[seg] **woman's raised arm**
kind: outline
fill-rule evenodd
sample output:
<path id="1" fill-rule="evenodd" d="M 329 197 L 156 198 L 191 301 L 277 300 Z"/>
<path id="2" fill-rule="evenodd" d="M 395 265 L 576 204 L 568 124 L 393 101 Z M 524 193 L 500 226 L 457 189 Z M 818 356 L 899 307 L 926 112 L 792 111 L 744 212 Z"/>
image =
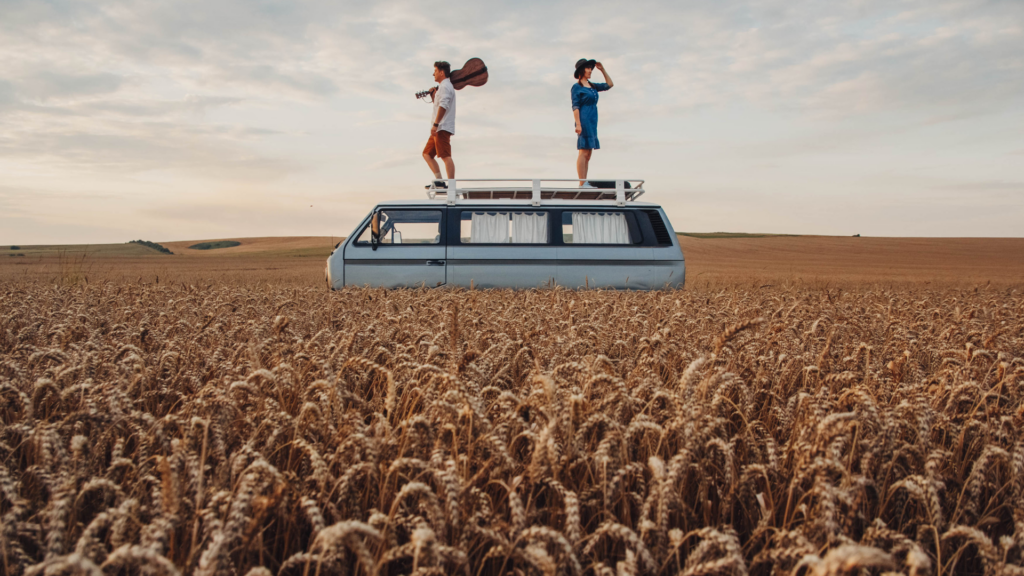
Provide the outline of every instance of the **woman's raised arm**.
<path id="1" fill-rule="evenodd" d="M 596 67 L 601 71 L 608 86 L 610 88 L 614 86 L 614 83 L 601 62 L 597 62 Z"/>

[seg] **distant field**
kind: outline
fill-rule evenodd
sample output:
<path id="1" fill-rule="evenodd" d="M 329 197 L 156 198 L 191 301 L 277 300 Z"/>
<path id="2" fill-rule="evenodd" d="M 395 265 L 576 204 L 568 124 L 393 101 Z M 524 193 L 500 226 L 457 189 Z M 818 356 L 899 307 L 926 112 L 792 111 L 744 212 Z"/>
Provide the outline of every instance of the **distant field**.
<path id="1" fill-rule="evenodd" d="M 678 236 L 687 262 L 687 285 L 754 283 L 904 282 L 1011 283 L 1024 282 L 1024 239 L 948 238 L 885 238 L 809 236 L 723 233 L 688 233 Z M 92 281 L 120 279 L 174 282 L 204 282 L 281 283 L 318 286 L 323 280 L 324 261 L 342 237 L 264 237 L 158 242 L 175 253 L 169 256 L 137 244 L 34 246 L 22 245 L 19 251 L 0 246 L 0 278 L 18 278 L 49 282 L 68 277 Z M 217 243 L 238 242 L 237 246 L 208 250 L 188 249 L 199 243 Z"/>
<path id="2" fill-rule="evenodd" d="M 0 246 L 0 258 L 13 254 L 22 253 L 27 258 L 39 258 L 80 256 L 86 254 L 90 257 L 98 257 L 102 258 L 111 257 L 126 258 L 159 255 L 159 253 L 150 248 L 137 244 L 125 243 L 123 244 L 82 245 L 19 245 L 19 250 L 11 250 L 9 246 Z"/>
<path id="3" fill-rule="evenodd" d="M 332 237 L 279 237 L 275 238 L 244 238 L 157 242 L 175 253 L 167 255 L 137 244 L 34 246 L 21 245 L 22 250 L 14 251 L 5 246 L 0 247 L 0 279 L 16 279 L 51 282 L 120 281 L 211 283 L 319 285 L 323 282 L 324 261 L 333 248 Z M 217 243 L 236 240 L 240 245 L 212 250 L 188 249 L 198 243 Z M 24 253 L 25 257 L 4 257 L 10 253 Z M 344 238 L 333 238 L 334 244 Z"/>
<path id="4" fill-rule="evenodd" d="M 1024 282 L 1024 238 L 891 238 L 812 236 L 784 236 L 712 238 L 683 237 L 679 239 L 687 262 L 687 282 L 702 280 L 743 281 L 749 280 L 819 282 L 825 281 L 968 282 Z"/>
<path id="5" fill-rule="evenodd" d="M 696 233 L 677 232 L 677 235 L 687 237 L 707 239 L 736 238 L 754 238 L 777 237 L 788 237 L 796 235 L 780 234 L 739 233 L 728 232 Z"/>

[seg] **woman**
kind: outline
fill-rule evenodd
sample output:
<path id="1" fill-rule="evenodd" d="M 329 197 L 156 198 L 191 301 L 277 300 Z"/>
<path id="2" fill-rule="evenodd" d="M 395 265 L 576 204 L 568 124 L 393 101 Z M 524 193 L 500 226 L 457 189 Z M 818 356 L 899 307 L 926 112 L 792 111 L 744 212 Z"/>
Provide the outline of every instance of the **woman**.
<path id="1" fill-rule="evenodd" d="M 578 81 L 571 87 L 571 97 L 575 120 L 575 130 L 578 135 L 577 146 L 578 150 L 577 169 L 581 187 L 593 187 L 585 181 L 588 173 L 589 163 L 593 150 L 600 148 L 597 132 L 598 110 L 597 112 L 598 93 L 612 88 L 614 83 L 601 63 L 594 60 L 580 59 L 576 64 L 574 76 Z M 591 83 L 590 78 L 595 67 L 601 71 L 607 83 Z"/>

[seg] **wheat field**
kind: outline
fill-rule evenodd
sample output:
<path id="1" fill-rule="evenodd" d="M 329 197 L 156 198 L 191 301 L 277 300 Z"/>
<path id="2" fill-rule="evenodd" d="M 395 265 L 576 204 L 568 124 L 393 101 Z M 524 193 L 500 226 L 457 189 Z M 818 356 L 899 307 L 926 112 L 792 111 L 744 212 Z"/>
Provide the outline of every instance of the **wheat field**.
<path id="1" fill-rule="evenodd" d="M 318 287 L 98 283 L 69 286 L 9 281 L 0 284 L 0 566 L 5 574 L 545 574 L 1022 574 L 1024 537 L 1024 298 L 1019 286 L 856 285 L 843 289 L 800 286 L 728 287 L 642 293 L 562 290 L 502 291 L 348 289 L 330 294 Z"/>

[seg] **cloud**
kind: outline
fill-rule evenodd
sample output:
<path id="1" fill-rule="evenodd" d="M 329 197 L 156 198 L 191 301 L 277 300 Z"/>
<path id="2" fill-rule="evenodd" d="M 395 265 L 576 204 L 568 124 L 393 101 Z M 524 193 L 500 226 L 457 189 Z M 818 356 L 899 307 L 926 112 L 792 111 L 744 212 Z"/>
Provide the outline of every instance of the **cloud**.
<path id="1" fill-rule="evenodd" d="M 228 84 L 235 84 L 279 92 L 289 93 L 301 96 L 322 97 L 337 93 L 338 87 L 333 79 L 322 74 L 299 70 L 283 70 L 275 66 L 263 64 L 239 65 L 226 68 L 220 71 L 217 79 Z"/>
<path id="2" fill-rule="evenodd" d="M 24 76 L 17 80 L 16 89 L 20 96 L 25 99 L 38 100 L 64 99 L 86 97 L 112 93 L 117 91 L 125 79 L 117 74 L 105 73 L 61 73 L 48 70 L 40 70 Z"/>
<path id="3" fill-rule="evenodd" d="M 110 125 L 103 133 L 72 129 L 58 129 L 14 134 L 0 140 L 0 157 L 11 157 L 62 165 L 79 171 L 94 172 L 115 172 L 123 174 L 157 170 L 180 170 L 196 175 L 230 179 L 236 181 L 276 179 L 298 168 L 299 162 L 293 159 L 268 157 L 248 150 L 239 140 L 244 139 L 246 130 L 229 127 L 180 125 L 169 123 L 153 123 L 140 126 L 133 124 Z"/>
<path id="4" fill-rule="evenodd" d="M 977 181 L 943 185 L 935 187 L 937 191 L 956 194 L 969 193 L 976 198 L 980 195 L 992 199 L 1014 203 L 1020 205 L 1024 205 L 1024 181 Z"/>
<path id="5" fill-rule="evenodd" d="M 17 102 L 14 86 L 11 82 L 1 79 L 0 80 L 0 113 L 5 106 L 11 106 Z"/>
<path id="6" fill-rule="evenodd" d="M 106 100 L 85 103 L 67 110 L 82 115 L 94 116 L 98 113 L 107 113 L 122 116 L 154 118 L 176 116 L 180 114 L 192 116 L 202 116 L 209 112 L 221 107 L 236 106 L 244 102 L 242 98 L 233 97 L 207 96 L 188 94 L 181 100 L 132 99 Z"/>

